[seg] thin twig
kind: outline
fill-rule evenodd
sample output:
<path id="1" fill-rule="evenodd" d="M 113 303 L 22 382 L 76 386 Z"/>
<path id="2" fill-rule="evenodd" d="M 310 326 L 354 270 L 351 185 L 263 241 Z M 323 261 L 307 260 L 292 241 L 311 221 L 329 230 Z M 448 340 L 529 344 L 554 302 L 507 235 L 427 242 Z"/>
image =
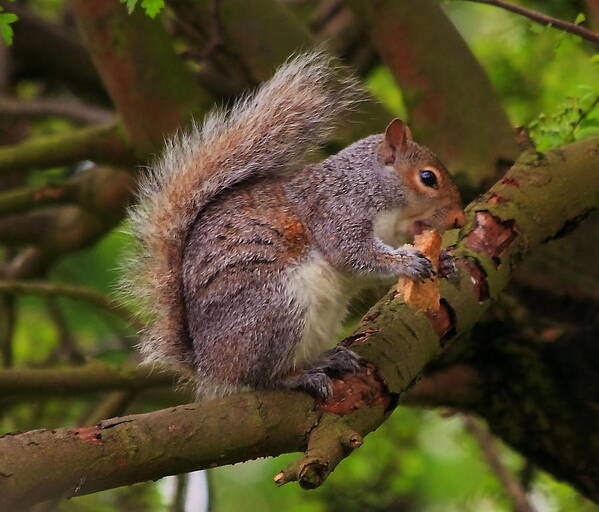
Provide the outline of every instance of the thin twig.
<path id="1" fill-rule="evenodd" d="M 135 317 L 133 313 L 125 306 L 110 297 L 90 288 L 75 285 L 59 284 L 37 281 L 0 281 L 0 293 L 11 294 L 29 294 L 45 296 L 63 296 L 82 300 L 119 316 L 132 325 L 137 329 L 144 327 Z"/>
<path id="2" fill-rule="evenodd" d="M 66 118 L 78 123 L 90 124 L 107 122 L 114 117 L 114 112 L 103 108 L 85 104 L 73 99 L 63 98 L 44 98 L 28 100 L 24 101 L 8 97 L 0 97 L 0 114 L 8 118 L 36 118 L 49 116 L 53 116 Z"/>
<path id="3" fill-rule="evenodd" d="M 48 313 L 58 332 L 58 346 L 53 357 L 60 356 L 66 357 L 72 364 L 82 364 L 85 360 L 85 358 L 77 346 L 76 340 L 70 330 L 63 313 L 55 297 L 47 297 L 46 304 Z"/>
<path id="4" fill-rule="evenodd" d="M 512 500 L 515 512 L 535 512 L 535 508 L 530 503 L 523 488 L 518 481 L 505 466 L 501 460 L 492 437 L 487 429 L 482 427 L 471 417 L 463 414 L 463 421 L 465 429 L 473 436 L 478 443 L 483 453 L 485 459 L 490 468 L 495 474 L 503 486 L 507 495 Z"/>
<path id="5" fill-rule="evenodd" d="M 0 369 L 0 396 L 20 396 L 34 394 L 38 396 L 69 394 L 81 395 L 89 393 L 124 391 L 122 392 L 143 391 L 159 388 L 170 388 L 183 377 L 182 373 L 172 369 L 160 369 L 147 365 L 140 365 L 136 366 L 132 364 L 115 367 L 98 362 L 91 362 L 84 365 L 46 368 L 30 368 Z"/>
<path id="6" fill-rule="evenodd" d="M 11 367 L 13 362 L 13 341 L 15 321 L 15 305 L 14 298 L 9 296 L 10 297 L 0 297 L 0 360 L 2 365 L 7 368 Z"/>
<path id="7" fill-rule="evenodd" d="M 545 26 L 550 26 L 579 36 L 584 39 L 593 43 L 599 46 L 599 34 L 577 24 L 569 22 L 532 10 L 500 0 L 462 0 L 470 2 L 491 5 L 501 8 L 528 18 L 535 22 Z"/>
<path id="8" fill-rule="evenodd" d="M 105 419 L 123 415 L 130 404 L 136 395 L 135 391 L 127 390 L 129 391 L 114 391 L 110 393 L 99 402 L 79 423 L 85 425 L 94 425 Z"/>
<path id="9" fill-rule="evenodd" d="M 590 103 L 588 107 L 584 110 L 580 112 L 580 114 L 575 123 L 572 124 L 572 127 L 570 132 L 569 141 L 574 141 L 575 131 L 580 125 L 591 113 L 599 104 L 599 95 L 597 95 L 594 100 L 594 101 Z"/>

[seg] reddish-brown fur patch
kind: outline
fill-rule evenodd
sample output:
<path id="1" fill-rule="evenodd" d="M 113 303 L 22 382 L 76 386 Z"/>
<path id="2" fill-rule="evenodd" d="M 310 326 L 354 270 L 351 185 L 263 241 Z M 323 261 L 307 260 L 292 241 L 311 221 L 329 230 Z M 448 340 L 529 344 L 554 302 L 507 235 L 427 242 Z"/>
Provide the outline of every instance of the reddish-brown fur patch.
<path id="1" fill-rule="evenodd" d="M 282 235 L 286 250 L 281 256 L 285 259 L 294 259 L 299 257 L 304 254 L 310 243 L 310 237 L 305 226 L 298 216 L 288 207 L 289 201 L 286 197 L 284 190 L 280 183 L 272 182 L 270 184 L 254 189 L 248 193 L 248 199 L 247 201 L 248 211 L 252 211 L 259 216 L 264 216 L 266 211 L 268 215 L 268 220 L 272 228 Z"/>

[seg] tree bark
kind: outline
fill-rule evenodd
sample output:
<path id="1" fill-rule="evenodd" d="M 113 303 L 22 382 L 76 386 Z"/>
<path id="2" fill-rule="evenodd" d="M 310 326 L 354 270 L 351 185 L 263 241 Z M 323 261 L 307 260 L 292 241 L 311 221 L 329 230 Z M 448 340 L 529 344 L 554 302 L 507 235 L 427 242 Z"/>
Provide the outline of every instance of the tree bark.
<path id="1" fill-rule="evenodd" d="M 599 0 L 586 0 L 586 3 L 590 12 L 592 20 L 591 21 L 592 25 L 597 29 L 599 26 Z"/>
<path id="2" fill-rule="evenodd" d="M 80 30 L 97 69 L 118 111 L 128 135 L 137 149 L 146 154 L 162 148 L 165 135 L 186 124 L 194 114 L 202 116 L 213 104 L 213 97 L 198 86 L 173 48 L 173 42 L 162 26 L 160 19 L 152 20 L 138 8 L 129 16 L 124 4 L 111 0 L 99 0 L 92 2 L 84 0 L 71 0 Z"/>

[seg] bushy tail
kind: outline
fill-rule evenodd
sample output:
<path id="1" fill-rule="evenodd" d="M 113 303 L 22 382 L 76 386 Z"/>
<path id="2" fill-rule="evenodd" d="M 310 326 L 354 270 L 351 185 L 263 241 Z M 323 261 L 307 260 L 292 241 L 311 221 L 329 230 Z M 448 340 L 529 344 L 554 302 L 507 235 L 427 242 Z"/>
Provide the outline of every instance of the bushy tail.
<path id="1" fill-rule="evenodd" d="M 352 79 L 342 78 L 331 59 L 319 51 L 297 56 L 279 68 L 275 75 L 254 93 L 237 102 L 230 112 L 214 111 L 207 116 L 201 126 L 194 126 L 190 132 L 176 137 L 168 142 L 162 157 L 140 184 L 139 204 L 130 211 L 133 232 L 139 242 L 136 251 L 125 271 L 124 289 L 129 297 L 142 302 L 141 306 L 150 316 L 148 328 L 142 336 L 141 348 L 147 360 L 176 362 L 185 365 L 193 364 L 193 351 L 186 333 L 182 286 L 182 259 L 186 236 L 197 215 L 209 201 L 226 188 L 254 176 L 271 174 L 301 163 L 309 151 L 315 149 L 330 135 L 342 113 L 355 104 L 360 94 L 359 86 Z"/>

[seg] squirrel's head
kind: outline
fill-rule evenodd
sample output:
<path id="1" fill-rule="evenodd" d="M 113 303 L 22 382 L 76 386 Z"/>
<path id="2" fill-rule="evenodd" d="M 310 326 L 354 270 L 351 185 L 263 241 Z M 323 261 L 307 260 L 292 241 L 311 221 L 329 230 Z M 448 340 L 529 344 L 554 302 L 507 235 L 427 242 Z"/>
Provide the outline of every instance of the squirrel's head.
<path id="1" fill-rule="evenodd" d="M 409 127 L 399 119 L 394 119 L 387 127 L 378 148 L 378 156 L 381 163 L 400 176 L 405 194 L 405 205 L 402 209 L 401 232 L 417 234 L 427 228 L 433 228 L 441 232 L 446 230 L 463 226 L 465 219 L 460 194 L 445 166 L 429 149 L 414 142 Z"/>

